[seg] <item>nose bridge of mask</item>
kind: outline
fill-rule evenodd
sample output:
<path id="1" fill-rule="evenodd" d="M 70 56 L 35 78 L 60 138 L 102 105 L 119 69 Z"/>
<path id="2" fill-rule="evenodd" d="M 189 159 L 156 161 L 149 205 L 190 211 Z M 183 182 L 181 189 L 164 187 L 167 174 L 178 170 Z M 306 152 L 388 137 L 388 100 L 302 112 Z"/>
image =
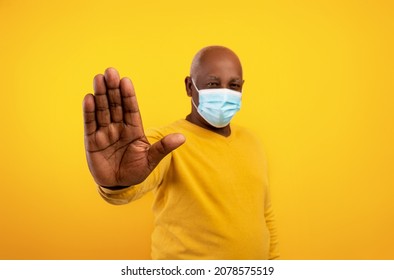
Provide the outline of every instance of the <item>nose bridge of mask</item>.
<path id="1" fill-rule="evenodd" d="M 202 89 L 198 89 L 193 78 L 191 78 L 193 84 L 195 88 L 199 94 L 200 96 L 201 94 L 202 93 L 206 94 L 213 93 L 217 93 L 219 89 L 221 93 L 223 93 L 242 97 L 242 92 L 239 92 L 231 89 L 225 88 L 216 88 Z"/>
<path id="2" fill-rule="evenodd" d="M 211 108 L 223 108 L 230 109 L 240 107 L 241 101 L 241 93 L 232 91 L 230 90 L 227 91 L 223 89 L 218 89 L 218 91 L 212 90 L 206 89 L 208 90 L 202 90 L 199 94 L 199 103 L 205 104 L 204 105 L 204 107 Z"/>

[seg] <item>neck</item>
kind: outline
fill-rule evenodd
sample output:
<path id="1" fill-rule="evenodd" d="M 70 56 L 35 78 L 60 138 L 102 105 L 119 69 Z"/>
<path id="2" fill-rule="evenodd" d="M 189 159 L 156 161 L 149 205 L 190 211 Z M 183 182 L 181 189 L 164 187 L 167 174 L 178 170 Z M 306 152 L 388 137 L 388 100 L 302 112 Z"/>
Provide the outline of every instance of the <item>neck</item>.
<path id="1" fill-rule="evenodd" d="M 217 128 L 209 124 L 204 120 L 201 117 L 199 118 L 192 114 L 190 114 L 186 116 L 186 120 L 194 124 L 203 128 L 211 131 L 220 135 L 227 137 L 231 135 L 231 131 L 230 124 L 222 128 Z"/>

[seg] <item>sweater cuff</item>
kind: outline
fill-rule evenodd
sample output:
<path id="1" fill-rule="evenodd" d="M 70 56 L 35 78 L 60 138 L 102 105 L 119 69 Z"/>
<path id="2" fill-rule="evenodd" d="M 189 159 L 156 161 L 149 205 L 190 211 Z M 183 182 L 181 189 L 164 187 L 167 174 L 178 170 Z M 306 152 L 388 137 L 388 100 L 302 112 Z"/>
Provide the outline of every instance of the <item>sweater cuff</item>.
<path id="1" fill-rule="evenodd" d="M 126 204 L 130 202 L 135 196 L 137 192 L 136 188 L 132 186 L 124 188 L 119 189 L 104 187 L 99 185 L 98 187 L 98 191 L 101 196 L 108 202 L 112 204 L 119 205 Z"/>

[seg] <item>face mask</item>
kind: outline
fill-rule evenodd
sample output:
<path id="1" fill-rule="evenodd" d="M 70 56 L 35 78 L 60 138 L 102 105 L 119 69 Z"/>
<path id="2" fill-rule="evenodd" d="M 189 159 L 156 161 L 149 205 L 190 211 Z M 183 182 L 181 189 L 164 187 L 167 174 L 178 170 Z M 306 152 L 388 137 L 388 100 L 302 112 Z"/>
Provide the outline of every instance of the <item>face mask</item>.
<path id="1" fill-rule="evenodd" d="M 217 128 L 221 128 L 227 126 L 230 122 L 234 115 L 240 110 L 241 104 L 241 99 L 242 93 L 237 91 L 232 90 L 225 88 L 203 89 L 199 90 L 196 86 L 194 81 L 192 78 L 192 82 L 199 94 L 199 103 L 198 108 L 195 104 L 192 97 L 192 102 L 194 106 L 197 110 L 201 117 L 211 125 Z"/>

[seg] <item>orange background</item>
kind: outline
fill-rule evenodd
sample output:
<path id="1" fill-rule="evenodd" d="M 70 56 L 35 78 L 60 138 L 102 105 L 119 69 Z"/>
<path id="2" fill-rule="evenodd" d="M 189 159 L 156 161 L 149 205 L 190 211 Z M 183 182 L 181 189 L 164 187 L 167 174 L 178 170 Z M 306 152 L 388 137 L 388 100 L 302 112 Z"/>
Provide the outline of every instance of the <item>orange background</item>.
<path id="1" fill-rule="evenodd" d="M 163 125 L 184 117 L 190 109 L 190 102 L 184 90 L 183 79 L 187 75 L 192 57 L 202 47 L 213 44 L 225 45 L 235 50 L 243 61 L 245 82 L 243 108 L 234 121 L 251 128 L 261 137 L 268 154 L 273 202 L 276 210 L 283 259 L 394 259 L 394 253 L 394 94 L 393 60 L 394 9 L 392 1 L 249 1 L 102 1 L 20 1 L 0 0 L 0 43 L 1 121 L 0 156 L 1 183 L 0 202 L 0 259 L 148 259 L 150 255 L 150 232 L 152 228 L 151 195 L 126 206 L 113 206 L 105 203 L 98 195 L 86 164 L 83 144 L 82 97 L 92 90 L 92 77 L 110 66 L 116 67 L 122 75 L 131 77 L 136 89 L 145 127 Z"/>

